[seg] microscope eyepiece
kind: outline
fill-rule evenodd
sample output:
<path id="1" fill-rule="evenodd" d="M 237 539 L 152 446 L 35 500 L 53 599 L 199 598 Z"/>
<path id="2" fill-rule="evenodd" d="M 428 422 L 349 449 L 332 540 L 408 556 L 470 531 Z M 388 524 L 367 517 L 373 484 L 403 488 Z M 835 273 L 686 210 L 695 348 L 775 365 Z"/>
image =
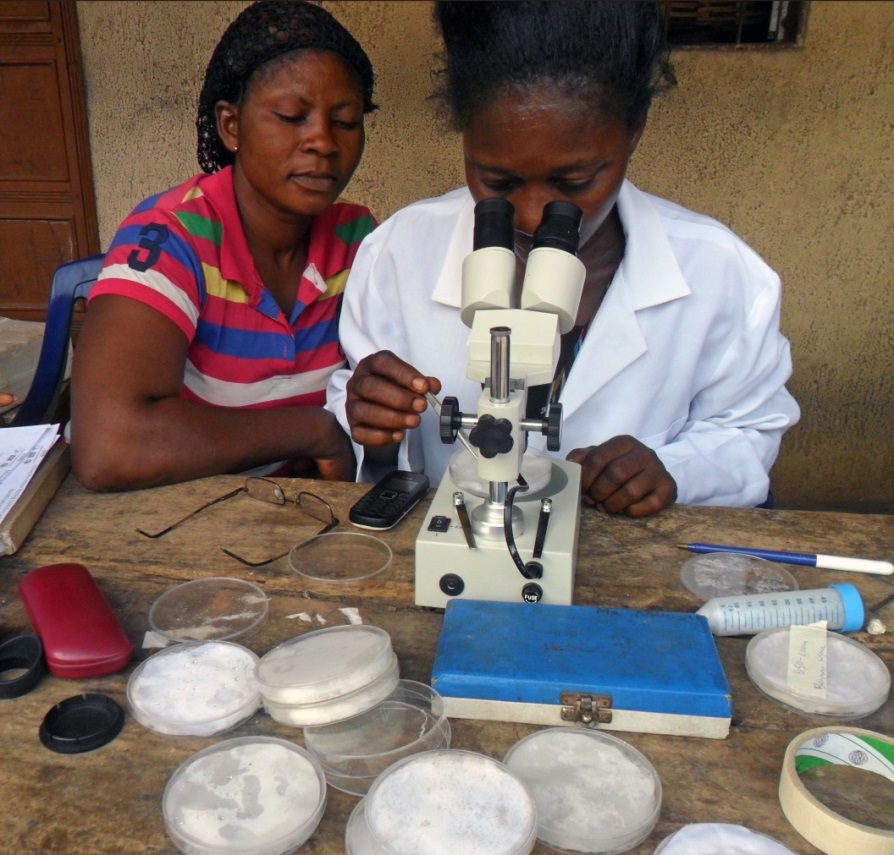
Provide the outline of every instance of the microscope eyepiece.
<path id="1" fill-rule="evenodd" d="M 576 255 L 578 250 L 580 235 L 580 230 L 583 214 L 581 209 L 572 203 L 561 201 L 552 201 L 545 205 L 541 222 L 534 234 L 531 247 L 532 251 L 540 247 L 548 247 L 560 249 Z"/>
<path id="2" fill-rule="evenodd" d="M 482 200 L 476 204 L 474 212 L 473 250 L 490 247 L 502 247 L 514 252 L 514 206 L 507 200 L 499 198 L 491 198 Z"/>

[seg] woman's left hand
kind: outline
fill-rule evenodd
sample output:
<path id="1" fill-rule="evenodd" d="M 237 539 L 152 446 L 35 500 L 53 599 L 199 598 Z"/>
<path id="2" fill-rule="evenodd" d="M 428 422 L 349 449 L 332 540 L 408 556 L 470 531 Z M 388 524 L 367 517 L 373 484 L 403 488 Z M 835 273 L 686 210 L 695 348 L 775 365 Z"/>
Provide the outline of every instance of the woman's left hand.
<path id="1" fill-rule="evenodd" d="M 621 513 L 634 517 L 652 515 L 673 504 L 677 495 L 676 483 L 653 450 L 631 436 L 617 436 L 597 446 L 572 450 L 567 456 L 567 460 L 578 463 L 582 466 L 581 493 L 584 501 L 598 506 L 611 513 Z"/>

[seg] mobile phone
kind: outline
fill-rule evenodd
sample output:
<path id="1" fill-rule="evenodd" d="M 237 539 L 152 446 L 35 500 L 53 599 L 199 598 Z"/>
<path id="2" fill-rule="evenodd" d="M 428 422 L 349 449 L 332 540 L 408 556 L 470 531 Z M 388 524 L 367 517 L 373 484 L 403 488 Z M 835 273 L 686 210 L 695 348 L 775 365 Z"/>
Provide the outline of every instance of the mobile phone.
<path id="1" fill-rule="evenodd" d="M 392 528 L 405 516 L 426 493 L 429 488 L 429 480 L 426 475 L 409 471 L 394 470 L 379 481 L 352 506 L 349 513 L 349 521 L 356 526 L 363 528 L 383 530 Z"/>
<path id="2" fill-rule="evenodd" d="M 78 679 L 106 675 L 123 669 L 131 660 L 132 646 L 117 617 L 87 568 L 80 564 L 66 563 L 45 566 L 29 572 L 19 583 L 19 592 L 37 636 L 41 639 L 49 671 L 59 677 Z"/>

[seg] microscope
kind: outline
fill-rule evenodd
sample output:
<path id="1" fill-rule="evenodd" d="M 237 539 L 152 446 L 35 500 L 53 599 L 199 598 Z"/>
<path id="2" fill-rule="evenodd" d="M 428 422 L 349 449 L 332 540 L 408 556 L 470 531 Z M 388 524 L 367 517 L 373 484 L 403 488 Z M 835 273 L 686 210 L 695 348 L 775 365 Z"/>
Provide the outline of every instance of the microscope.
<path id="1" fill-rule="evenodd" d="M 519 299 L 517 295 L 513 205 L 504 199 L 487 199 L 476 204 L 473 249 L 463 262 L 461 319 L 470 329 L 467 377 L 483 384 L 476 413 L 461 413 L 456 397 L 428 398 L 439 419 L 440 439 L 446 443 L 462 442 L 465 456 L 477 478 L 460 478 L 453 462 L 441 482 L 416 540 L 415 604 L 443 608 L 452 598 L 565 605 L 572 604 L 580 512 L 580 465 L 555 457 L 525 455 L 529 433 L 544 434 L 549 452 L 561 449 L 562 404 L 550 403 L 540 417 L 529 418 L 526 411 L 530 387 L 553 383 L 563 334 L 573 329 L 585 277 L 585 267 L 577 257 L 582 211 L 575 205 L 560 201 L 547 203 L 532 242 Z"/>

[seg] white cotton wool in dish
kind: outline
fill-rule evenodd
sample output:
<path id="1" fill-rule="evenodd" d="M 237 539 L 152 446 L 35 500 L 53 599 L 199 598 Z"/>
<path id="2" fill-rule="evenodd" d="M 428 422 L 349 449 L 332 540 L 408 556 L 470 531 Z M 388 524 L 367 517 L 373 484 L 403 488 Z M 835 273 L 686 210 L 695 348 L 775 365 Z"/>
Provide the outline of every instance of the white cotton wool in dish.
<path id="1" fill-rule="evenodd" d="M 522 855 L 531 851 L 536 839 L 536 807 L 531 796 L 521 782 L 500 763 L 486 756 L 466 751 L 446 749 L 425 752 L 398 762 L 385 771 L 373 785 L 367 798 L 366 817 L 372 836 L 393 855 L 453 855 L 473 852 L 477 855 Z"/>
<path id="2" fill-rule="evenodd" d="M 777 841 L 739 825 L 720 823 L 701 823 L 686 825 L 665 839 L 655 851 L 655 855 L 713 855 L 721 852 L 725 855 L 795 855 L 792 850 Z"/>
<path id="3" fill-rule="evenodd" d="M 260 695 L 254 676 L 258 657 L 251 651 L 234 643 L 219 641 L 215 642 L 188 642 L 164 649 L 143 662 L 128 681 L 127 695 L 132 714 L 144 726 L 153 731 L 167 735 L 209 736 L 235 727 L 255 712 L 260 706 Z"/>
<path id="4" fill-rule="evenodd" d="M 200 853 L 265 853 L 291 851 L 313 833 L 325 807 L 325 783 L 319 770 L 303 749 L 274 738 L 241 738 L 222 743 L 193 756 L 177 770 L 164 792 L 162 806 L 167 828 L 181 851 Z"/>
<path id="5" fill-rule="evenodd" d="M 648 836 L 658 819 L 661 801 L 661 786 L 657 773 L 645 757 L 623 741 L 599 732 L 580 728 L 556 727 L 537 732 L 519 741 L 506 756 L 505 763 L 528 787 L 536 800 L 540 825 L 537 838 L 559 852 L 611 853 L 628 851 Z"/>

